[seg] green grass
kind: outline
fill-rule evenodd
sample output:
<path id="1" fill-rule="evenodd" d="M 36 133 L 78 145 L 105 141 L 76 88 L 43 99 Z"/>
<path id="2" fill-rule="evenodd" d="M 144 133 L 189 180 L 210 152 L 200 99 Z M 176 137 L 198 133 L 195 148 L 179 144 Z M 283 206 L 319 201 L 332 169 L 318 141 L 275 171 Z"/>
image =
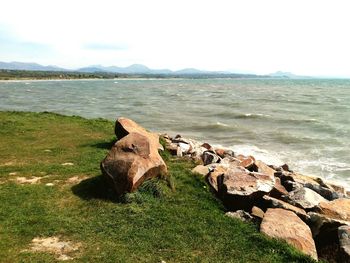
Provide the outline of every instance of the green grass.
<path id="1" fill-rule="evenodd" d="M 70 117 L 49 113 L 0 112 L 0 262 L 55 262 L 54 256 L 48 253 L 22 252 L 29 248 L 31 240 L 35 237 L 59 236 L 63 239 L 81 243 L 82 247 L 74 254 L 75 258 L 70 262 L 160 262 L 163 260 L 167 262 L 313 262 L 309 258 L 302 255 L 284 243 L 269 239 L 259 233 L 256 226 L 226 217 L 221 203 L 213 196 L 203 178 L 193 175 L 190 171 L 194 163 L 173 158 L 166 153 L 162 154 L 168 165 L 170 179 L 153 179 L 147 182 L 136 192 L 116 198 L 103 179 L 98 164 L 104 157 L 115 140 L 113 133 L 113 123 L 102 119 L 88 120 L 78 117 Z M 34 176 L 43 178 L 39 184 L 18 184 L 14 179 L 18 176 L 29 177 Z M 75 176 L 87 178 L 79 183 L 67 183 L 67 179 Z M 61 166 L 66 162 L 73 162 L 74 166 Z M 53 182 L 54 186 L 45 186 L 49 182 Z"/>

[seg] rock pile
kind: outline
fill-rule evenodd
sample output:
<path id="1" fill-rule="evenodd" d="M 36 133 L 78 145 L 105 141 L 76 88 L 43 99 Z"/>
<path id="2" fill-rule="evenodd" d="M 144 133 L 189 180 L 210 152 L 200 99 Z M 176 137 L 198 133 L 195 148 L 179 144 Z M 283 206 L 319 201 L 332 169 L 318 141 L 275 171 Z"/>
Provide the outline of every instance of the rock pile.
<path id="1" fill-rule="evenodd" d="M 329 257 L 329 250 L 338 251 L 332 255 L 332 260 L 340 262 L 350 262 L 350 200 L 344 188 L 338 185 L 325 181 L 321 178 L 302 175 L 291 171 L 287 164 L 279 167 L 263 163 L 251 156 L 236 155 L 232 150 L 213 147 L 207 143 L 202 143 L 189 139 L 184 138 L 179 135 L 173 138 L 167 135 L 161 135 L 166 144 L 166 149 L 174 155 L 191 159 L 200 164 L 193 169 L 193 173 L 198 173 L 204 176 L 215 194 L 221 199 L 225 206 L 229 210 L 228 215 L 246 220 L 260 223 L 260 231 L 271 237 L 284 240 L 314 259 Z"/>

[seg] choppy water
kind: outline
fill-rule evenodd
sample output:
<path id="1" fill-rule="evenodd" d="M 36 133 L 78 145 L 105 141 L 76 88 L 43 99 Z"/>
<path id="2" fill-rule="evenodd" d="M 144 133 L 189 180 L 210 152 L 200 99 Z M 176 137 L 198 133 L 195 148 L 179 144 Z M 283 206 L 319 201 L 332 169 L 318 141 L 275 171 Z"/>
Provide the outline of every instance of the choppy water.
<path id="1" fill-rule="evenodd" d="M 0 110 L 41 111 L 51 111 L 69 115 L 78 115 L 90 118 L 102 117 L 113 120 L 117 117 L 124 116 L 132 119 L 151 130 L 156 131 L 167 132 L 172 135 L 179 134 L 211 143 L 227 146 L 244 153 L 250 153 L 269 163 L 288 163 L 292 169 L 307 174 L 340 180 L 345 184 L 350 185 L 350 80 L 230 80 L 226 79 L 196 80 L 181 80 L 109 80 L 0 82 Z"/>

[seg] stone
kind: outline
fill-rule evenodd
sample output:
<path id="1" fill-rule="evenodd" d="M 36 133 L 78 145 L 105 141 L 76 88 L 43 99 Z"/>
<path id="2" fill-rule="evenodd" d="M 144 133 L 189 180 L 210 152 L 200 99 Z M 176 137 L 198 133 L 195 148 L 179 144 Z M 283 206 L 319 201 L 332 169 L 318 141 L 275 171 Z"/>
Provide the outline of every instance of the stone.
<path id="1" fill-rule="evenodd" d="M 340 226 L 338 229 L 338 235 L 340 248 L 342 253 L 341 257 L 343 262 L 350 262 L 350 226 Z"/>
<path id="2" fill-rule="evenodd" d="M 249 171 L 253 171 L 257 172 L 258 170 L 258 169 L 255 164 L 255 158 L 252 156 L 247 156 L 247 157 L 242 155 L 238 155 L 237 157 L 240 161 L 240 166 L 241 166 L 249 170 Z"/>
<path id="3" fill-rule="evenodd" d="M 204 165 L 207 165 L 212 163 L 216 163 L 220 162 L 221 158 L 215 154 L 209 151 L 205 151 L 202 156 L 203 161 Z"/>
<path id="4" fill-rule="evenodd" d="M 219 157 L 224 158 L 225 156 L 225 149 L 215 149 L 215 152 Z"/>
<path id="5" fill-rule="evenodd" d="M 227 156 L 222 159 L 221 158 L 220 165 L 228 168 L 230 167 L 241 167 L 243 171 L 246 171 L 246 169 L 240 166 L 240 162 L 237 158 L 229 156 Z"/>
<path id="6" fill-rule="evenodd" d="M 217 166 L 214 170 L 210 172 L 207 179 L 208 179 L 208 182 L 213 189 L 218 193 L 222 186 L 223 177 L 227 170 L 227 168 L 221 166 Z"/>
<path id="7" fill-rule="evenodd" d="M 317 211 L 322 214 L 325 215 L 330 218 L 342 220 L 346 221 L 350 221 L 350 199 L 346 198 L 341 198 L 331 201 L 325 202 L 321 202 L 319 203 Z"/>
<path id="8" fill-rule="evenodd" d="M 158 134 L 149 132 L 131 120 L 124 118 L 120 118 L 116 121 L 115 132 L 118 140 L 101 163 L 101 170 L 103 174 L 110 182 L 117 195 L 120 195 L 126 192 L 131 192 L 136 190 L 139 185 L 149 178 L 155 177 L 167 174 L 167 168 L 165 163 L 157 151 L 161 148 Z"/>
<path id="9" fill-rule="evenodd" d="M 264 211 L 258 207 L 257 206 L 253 206 L 251 211 L 251 215 L 254 217 L 259 218 L 261 220 L 263 219 L 264 215 Z"/>
<path id="10" fill-rule="evenodd" d="M 177 155 L 177 153 L 178 145 L 174 143 L 169 143 L 171 144 L 166 144 L 166 149 L 173 155 Z"/>
<path id="11" fill-rule="evenodd" d="M 191 149 L 191 145 L 186 143 L 180 142 L 179 141 L 178 145 L 181 150 L 183 154 L 187 154 L 190 150 Z"/>
<path id="12" fill-rule="evenodd" d="M 302 209 L 292 205 L 288 203 L 273 197 L 265 195 L 266 196 L 263 196 L 264 203 L 264 207 L 269 208 L 280 208 L 291 211 L 293 212 L 303 220 L 306 221 L 310 218 L 309 217 L 305 211 L 305 210 Z"/>
<path id="13" fill-rule="evenodd" d="M 286 195 L 288 195 L 288 191 L 285 188 L 281 183 L 280 178 L 276 177 L 275 178 L 275 184 L 273 189 L 270 194 L 272 196 L 277 198 L 281 198 L 281 196 Z"/>
<path id="14" fill-rule="evenodd" d="M 270 193 L 274 186 L 274 180 L 267 175 L 258 173 L 241 171 L 238 169 L 228 169 L 224 175 L 222 182 L 221 193 L 225 206 L 232 210 L 236 210 L 240 209 L 249 210 L 253 207 L 258 200 L 262 198 L 263 195 Z"/>
<path id="15" fill-rule="evenodd" d="M 245 222 L 248 222 L 253 220 L 253 217 L 247 212 L 243 210 L 238 210 L 234 212 L 227 212 L 225 215 L 229 217 L 239 219 Z"/>
<path id="16" fill-rule="evenodd" d="M 290 171 L 289 166 L 286 164 L 284 164 L 280 167 L 285 171 L 291 172 Z"/>
<path id="17" fill-rule="evenodd" d="M 337 231 L 338 227 L 344 225 L 350 225 L 350 222 L 348 221 L 343 220 L 335 218 L 332 218 L 325 215 L 314 212 L 309 212 L 307 213 L 310 219 L 310 226 L 314 237 L 321 235 L 327 237 L 329 233 Z"/>
<path id="18" fill-rule="evenodd" d="M 209 173 L 209 168 L 207 166 L 201 165 L 197 165 L 196 167 L 192 169 L 192 173 L 195 173 L 205 176 Z"/>
<path id="19" fill-rule="evenodd" d="M 256 167 L 257 166 L 259 174 L 260 173 L 261 173 L 269 175 L 270 177 L 274 177 L 275 172 L 276 172 L 275 170 L 271 168 L 263 162 L 259 160 L 256 160 L 255 163 Z"/>
<path id="20" fill-rule="evenodd" d="M 312 237 L 311 230 L 296 214 L 291 211 L 279 208 L 271 208 L 266 211 L 260 227 L 260 231 L 265 234 L 271 237 L 284 240 L 288 243 L 293 246 L 297 249 L 317 260 L 318 258 L 315 243 Z"/>
<path id="21" fill-rule="evenodd" d="M 309 188 L 304 187 L 295 190 L 289 193 L 288 195 L 284 196 L 285 200 L 293 205 L 301 208 L 305 210 L 310 210 L 314 208 L 321 202 L 328 202 L 327 200 L 317 193 Z"/>
<path id="22" fill-rule="evenodd" d="M 213 148 L 210 144 L 206 143 L 204 143 L 200 146 L 205 148 L 209 151 L 212 151 L 213 153 Z"/>

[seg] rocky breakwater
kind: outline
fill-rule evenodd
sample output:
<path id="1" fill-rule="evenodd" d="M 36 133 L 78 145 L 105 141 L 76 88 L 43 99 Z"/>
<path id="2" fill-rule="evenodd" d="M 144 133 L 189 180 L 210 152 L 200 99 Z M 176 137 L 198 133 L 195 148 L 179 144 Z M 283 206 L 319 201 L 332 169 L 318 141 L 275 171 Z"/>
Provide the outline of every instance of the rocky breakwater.
<path id="1" fill-rule="evenodd" d="M 291 171 L 287 164 L 277 167 L 257 160 L 252 156 L 238 155 L 228 149 L 213 147 L 207 143 L 203 143 L 182 137 L 178 135 L 173 138 L 167 135 L 161 135 L 165 141 L 167 150 L 174 155 L 194 160 L 199 165 L 194 168 L 193 172 L 203 175 L 217 197 L 221 199 L 228 211 L 227 216 L 236 217 L 246 221 L 251 221 L 260 225 L 260 231 L 271 237 L 284 240 L 293 246 L 316 260 L 320 258 L 335 262 L 350 262 L 350 200 L 347 193 L 343 187 L 316 177 L 307 176 Z"/>
<path id="2" fill-rule="evenodd" d="M 132 120 L 125 118 L 120 118 L 116 120 L 115 129 L 115 133 L 118 139 L 100 165 L 102 173 L 109 181 L 117 194 L 118 195 L 136 190 L 139 185 L 146 180 L 150 178 L 167 174 L 167 166 L 157 151 L 163 148 L 159 142 L 159 138 L 158 134 L 152 133 L 147 131 Z"/>

